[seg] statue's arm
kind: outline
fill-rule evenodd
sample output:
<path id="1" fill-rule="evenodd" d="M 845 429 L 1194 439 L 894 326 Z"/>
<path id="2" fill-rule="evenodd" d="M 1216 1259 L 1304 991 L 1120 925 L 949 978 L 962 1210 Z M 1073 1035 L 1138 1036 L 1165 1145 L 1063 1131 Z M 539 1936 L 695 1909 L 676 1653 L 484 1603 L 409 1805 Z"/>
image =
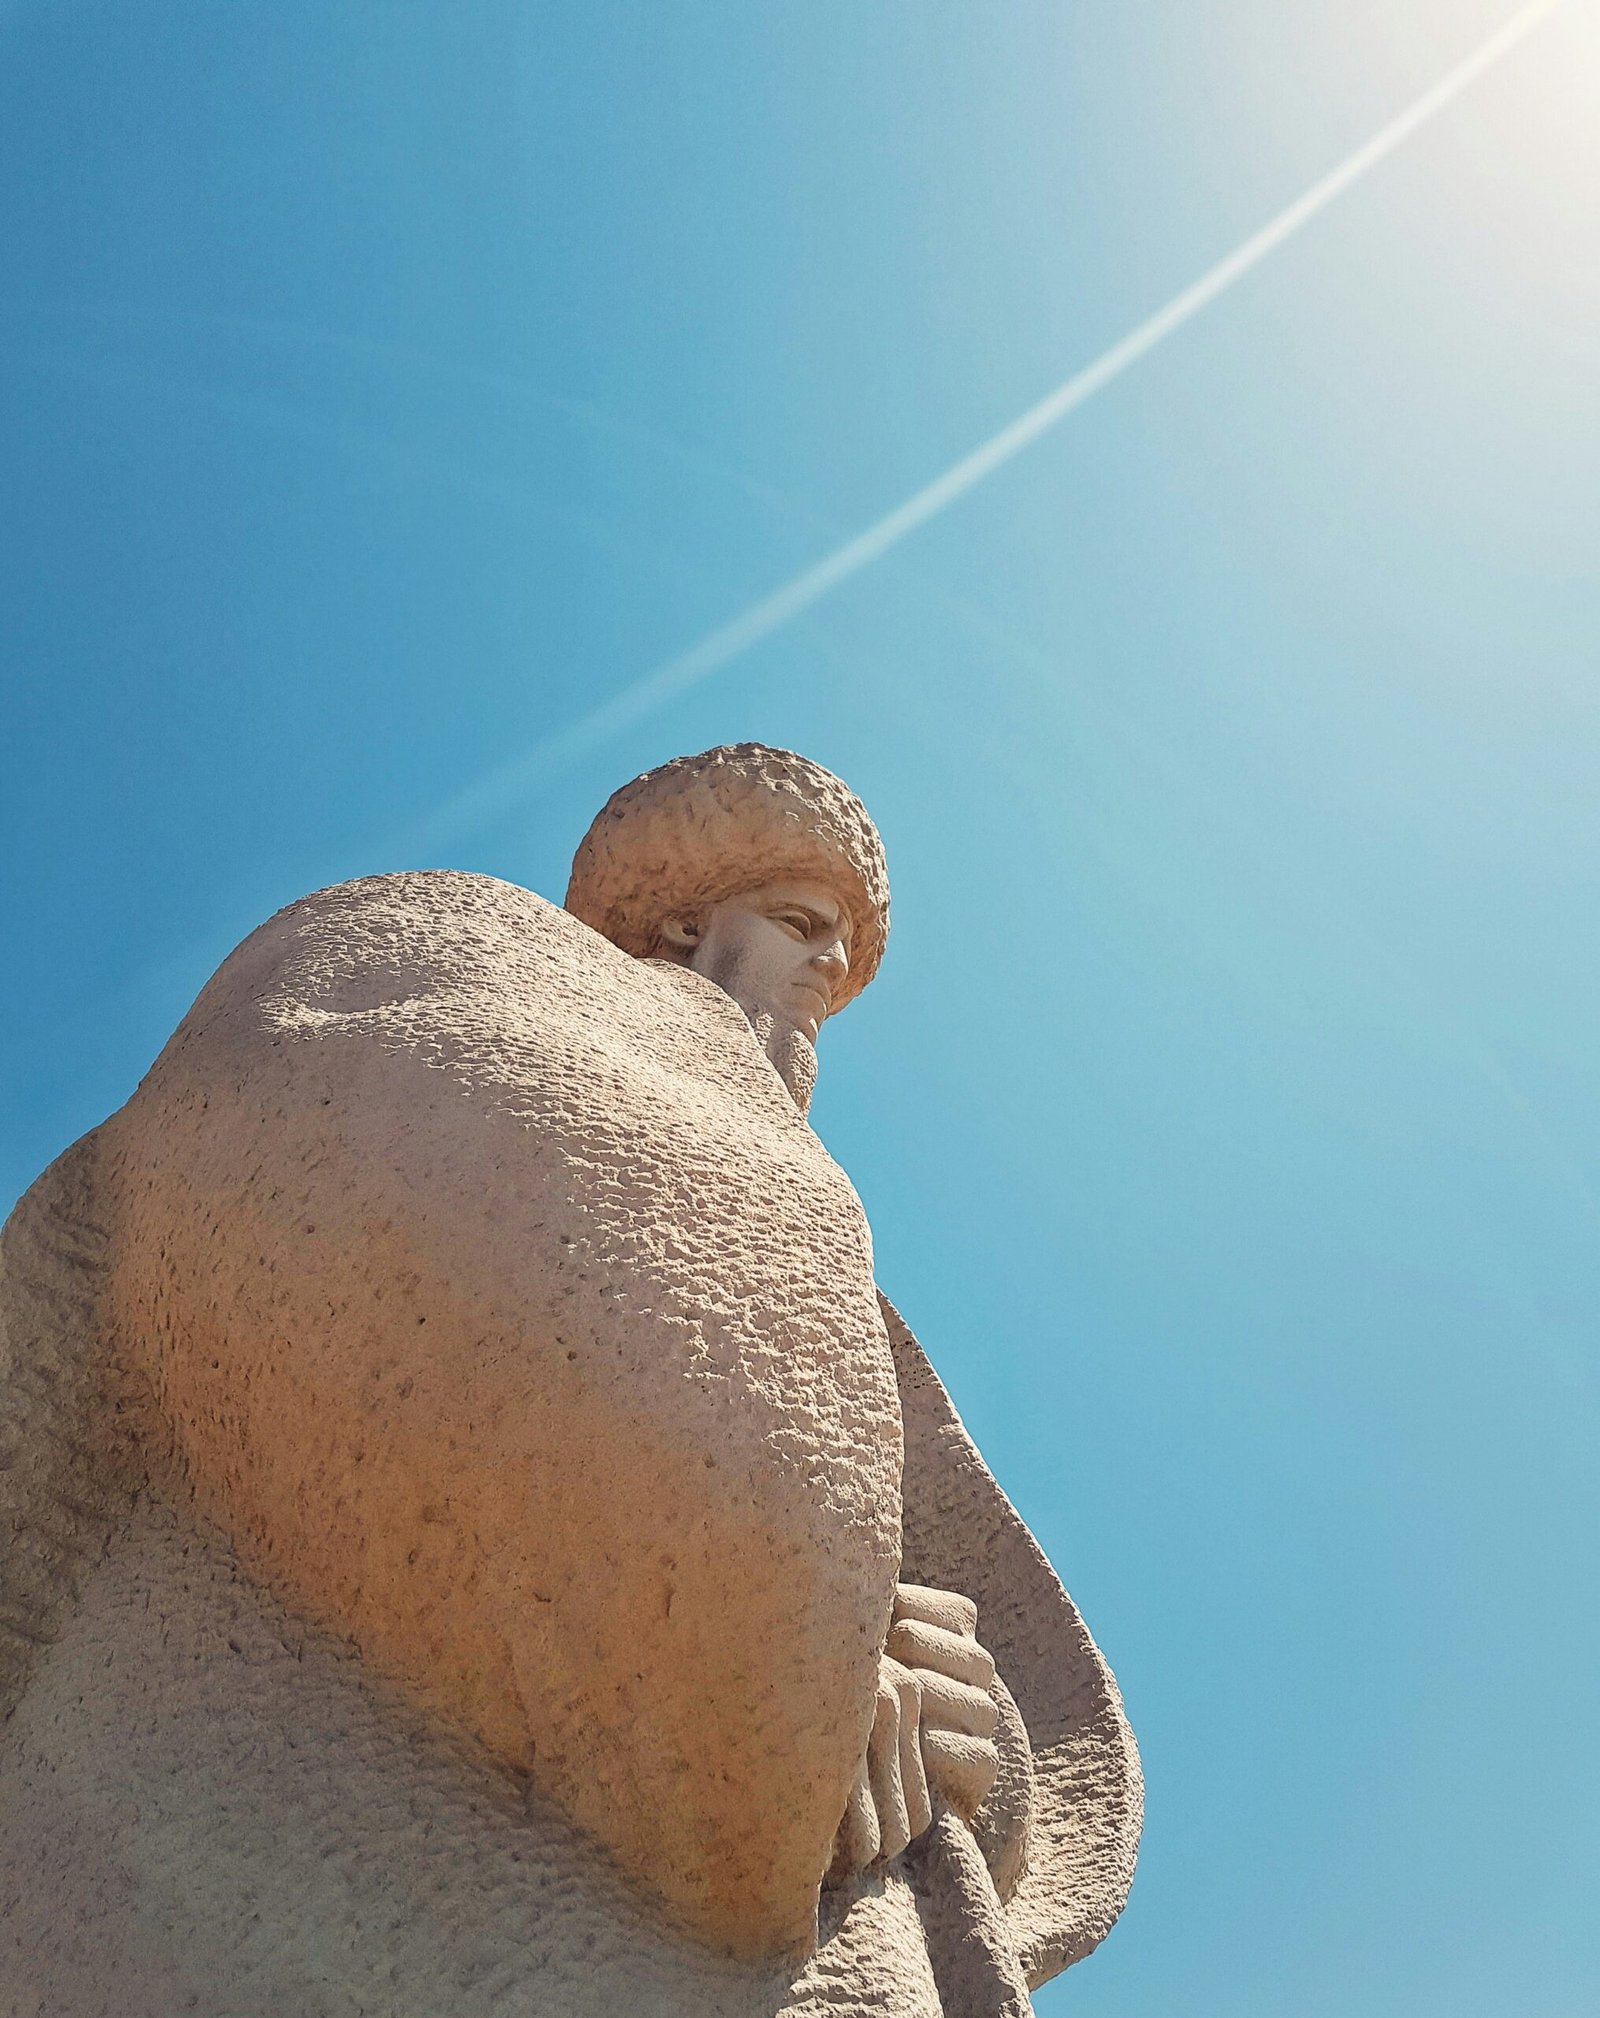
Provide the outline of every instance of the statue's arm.
<path id="1" fill-rule="evenodd" d="M 958 1592 L 975 1606 L 978 1632 L 1001 1677 L 991 1690 L 998 1712 L 999 1776 L 974 1825 L 996 1877 L 1017 1954 L 1031 1986 L 1044 1981 L 1097 1946 L 1120 1912 L 1131 1878 L 1142 1813 L 1142 1784 L 1137 1754 L 1114 1679 L 1057 1576 L 983 1462 L 926 1357 L 892 1305 L 880 1298 L 898 1375 L 905 1437 L 902 1577 L 941 1592 Z M 1003 1834 L 1020 1823 L 1023 1832 L 1014 1891 L 995 1867 Z M 1031 1804 L 1019 1817 L 1015 1798 L 1024 1761 L 1031 1758 Z"/>

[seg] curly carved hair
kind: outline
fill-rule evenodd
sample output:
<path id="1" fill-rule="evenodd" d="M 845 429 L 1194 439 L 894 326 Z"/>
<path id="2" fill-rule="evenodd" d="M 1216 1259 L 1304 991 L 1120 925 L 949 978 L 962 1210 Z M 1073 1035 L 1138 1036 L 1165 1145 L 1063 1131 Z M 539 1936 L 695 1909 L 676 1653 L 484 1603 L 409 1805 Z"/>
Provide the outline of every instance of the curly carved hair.
<path id="1" fill-rule="evenodd" d="M 565 908 L 631 955 L 642 958 L 668 955 L 662 923 L 776 880 L 818 882 L 833 891 L 851 922 L 850 968 L 840 995 L 841 1006 L 869 984 L 882 957 L 889 923 L 888 879 L 881 838 L 862 804 L 836 776 L 802 756 L 756 744 L 739 744 L 681 757 L 646 772 L 614 793 L 592 823 L 574 858 Z"/>

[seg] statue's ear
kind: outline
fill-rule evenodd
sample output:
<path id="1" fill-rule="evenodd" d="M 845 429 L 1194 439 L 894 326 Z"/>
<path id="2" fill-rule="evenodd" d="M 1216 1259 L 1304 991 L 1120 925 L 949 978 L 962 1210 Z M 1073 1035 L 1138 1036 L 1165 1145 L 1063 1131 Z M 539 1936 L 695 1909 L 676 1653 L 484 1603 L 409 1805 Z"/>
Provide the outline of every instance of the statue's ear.
<path id="1" fill-rule="evenodd" d="M 670 917 L 662 921 L 660 928 L 661 937 L 669 944 L 684 951 L 692 952 L 699 944 L 702 934 L 698 921 L 688 918 Z"/>

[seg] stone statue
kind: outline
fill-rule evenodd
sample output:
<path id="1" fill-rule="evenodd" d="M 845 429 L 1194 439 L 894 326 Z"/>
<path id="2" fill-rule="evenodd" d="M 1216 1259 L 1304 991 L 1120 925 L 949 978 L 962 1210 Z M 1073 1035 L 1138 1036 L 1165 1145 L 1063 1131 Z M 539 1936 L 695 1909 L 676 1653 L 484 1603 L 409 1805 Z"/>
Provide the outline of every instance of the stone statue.
<path id="1" fill-rule="evenodd" d="M 16 1209 L 0 1257 L 0 2008 L 70 2018 L 353 2018 L 356 2013 L 971 2018 L 1028 2011 L 1028 1990 L 1090 1950 L 1121 1910 L 1138 1841 L 1140 1773 L 1114 1682 L 1061 1586 L 980 1460 L 913 1336 L 877 1290 L 861 1204 L 806 1122 L 819 1026 L 870 982 L 884 949 L 889 893 L 877 831 L 841 782 L 798 756 L 747 744 L 665 764 L 615 794 L 580 845 L 565 910 L 496 879 L 448 873 L 386 875 L 316 893 L 269 920 L 221 966 L 127 1106 L 58 1160 Z"/>

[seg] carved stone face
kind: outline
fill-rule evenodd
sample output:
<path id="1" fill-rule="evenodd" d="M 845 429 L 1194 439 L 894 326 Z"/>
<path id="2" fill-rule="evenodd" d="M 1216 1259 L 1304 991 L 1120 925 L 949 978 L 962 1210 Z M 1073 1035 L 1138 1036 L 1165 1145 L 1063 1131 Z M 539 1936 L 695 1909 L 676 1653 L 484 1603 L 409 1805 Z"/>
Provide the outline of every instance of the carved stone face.
<path id="1" fill-rule="evenodd" d="M 850 965 L 850 923 L 844 907 L 823 885 L 798 881 L 766 884 L 711 905 L 698 917 L 665 921 L 663 936 L 686 955 L 686 963 L 737 1000 L 760 1035 L 766 1022 L 815 1042 L 821 1024 L 835 1008 Z"/>

